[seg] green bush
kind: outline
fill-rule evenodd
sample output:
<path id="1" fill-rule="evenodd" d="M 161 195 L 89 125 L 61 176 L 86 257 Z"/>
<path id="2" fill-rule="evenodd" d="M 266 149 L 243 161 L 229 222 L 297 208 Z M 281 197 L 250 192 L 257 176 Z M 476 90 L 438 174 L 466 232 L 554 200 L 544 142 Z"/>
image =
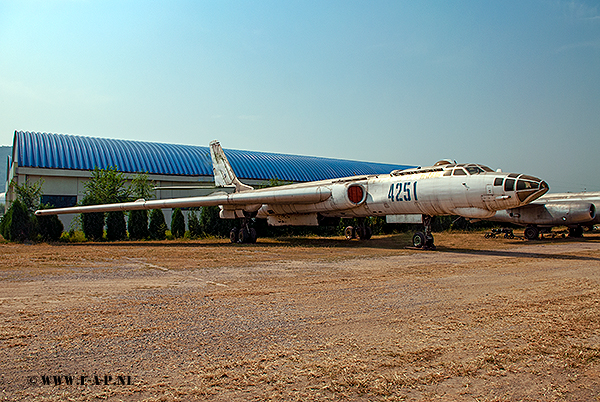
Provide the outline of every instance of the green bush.
<path id="1" fill-rule="evenodd" d="M 185 232 L 185 220 L 182 212 L 180 208 L 174 208 L 172 215 L 171 228 L 171 232 L 174 238 L 180 238 L 184 236 Z"/>
<path id="2" fill-rule="evenodd" d="M 81 214 L 81 226 L 86 238 L 93 241 L 102 240 L 104 232 L 104 225 L 105 221 L 103 212 L 93 212 L 91 213 L 85 213 Z M 96 199 L 92 196 L 86 196 L 82 201 L 82 205 L 93 205 L 98 203 Z"/>
<path id="3" fill-rule="evenodd" d="M 64 242 L 73 243 L 78 243 L 85 242 L 86 240 L 84 233 L 80 231 L 71 230 L 67 232 L 63 232 L 60 238 L 60 241 Z"/>
<path id="4" fill-rule="evenodd" d="M 191 238 L 197 238 L 201 236 L 202 235 L 202 231 L 196 211 L 190 211 L 189 215 L 188 216 L 188 222 L 189 234 Z"/>
<path id="5" fill-rule="evenodd" d="M 220 209 L 218 206 L 210 206 L 206 207 L 202 207 L 199 220 L 200 228 L 203 236 L 210 236 L 229 237 L 229 232 L 235 225 L 235 220 L 224 220 L 219 217 Z"/>
<path id="6" fill-rule="evenodd" d="M 57 215 L 36 216 L 37 220 L 38 233 L 41 239 L 47 241 L 57 241 L 60 239 L 64 229 L 64 225 L 60 220 Z"/>
<path id="7" fill-rule="evenodd" d="M 107 239 L 111 241 L 123 240 L 126 239 L 127 235 L 125 217 L 123 211 L 112 211 L 107 213 L 106 222 L 107 232 L 106 230 Z"/>
<path id="8" fill-rule="evenodd" d="M 149 229 L 149 233 L 151 238 L 157 240 L 163 240 L 166 238 L 166 234 L 167 228 L 163 212 L 159 209 L 154 209 L 151 213 L 150 218 Z"/>
<path id="9" fill-rule="evenodd" d="M 140 240 L 145 239 L 149 237 L 148 222 L 148 214 L 147 210 L 134 210 L 129 212 L 128 226 L 129 238 L 133 240 Z"/>
<path id="10" fill-rule="evenodd" d="M 0 225 L 1 233 L 6 240 L 15 241 L 24 241 L 31 238 L 34 234 L 32 220 L 28 211 L 24 204 L 17 198 L 12 204 L 4 216 Z"/>

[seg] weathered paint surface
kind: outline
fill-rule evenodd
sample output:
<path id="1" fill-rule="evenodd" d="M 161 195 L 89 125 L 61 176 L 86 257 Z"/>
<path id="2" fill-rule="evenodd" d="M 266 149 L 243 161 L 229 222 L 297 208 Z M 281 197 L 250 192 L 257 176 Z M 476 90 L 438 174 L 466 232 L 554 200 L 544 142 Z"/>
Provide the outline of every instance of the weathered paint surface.
<path id="1" fill-rule="evenodd" d="M 126 210 L 206 206 L 221 205 L 223 218 L 233 218 L 251 215 L 281 224 L 304 224 L 317 222 L 317 214 L 326 217 L 361 217 L 405 214 L 440 215 L 458 215 L 478 219 L 492 217 L 497 211 L 526 205 L 548 191 L 548 184 L 537 178 L 525 175 L 496 172 L 485 166 L 474 164 L 456 164 L 443 161 L 431 167 L 408 169 L 381 175 L 347 177 L 338 179 L 301 183 L 256 190 L 238 181 L 219 143 L 213 141 L 210 145 L 216 184 L 223 186 L 235 186 L 237 191 L 231 194 L 217 193 L 207 196 L 169 199 L 56 209 L 37 211 L 38 215 Z"/>

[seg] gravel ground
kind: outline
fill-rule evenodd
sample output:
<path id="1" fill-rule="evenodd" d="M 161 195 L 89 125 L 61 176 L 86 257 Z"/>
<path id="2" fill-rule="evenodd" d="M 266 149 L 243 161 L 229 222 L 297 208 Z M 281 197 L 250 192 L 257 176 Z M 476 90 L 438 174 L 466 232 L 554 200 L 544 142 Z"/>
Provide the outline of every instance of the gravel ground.
<path id="1" fill-rule="evenodd" d="M 341 400 L 592 401 L 600 398 L 600 234 L 587 234 L 583 240 L 553 239 L 532 242 L 502 239 L 483 239 L 483 234 L 445 233 L 436 234 L 437 251 L 410 250 L 408 236 L 384 236 L 365 242 L 315 238 L 263 240 L 254 245 L 232 245 L 222 240 L 64 244 L 0 244 L 0 386 L 4 400 L 55 401 L 154 401 Z"/>

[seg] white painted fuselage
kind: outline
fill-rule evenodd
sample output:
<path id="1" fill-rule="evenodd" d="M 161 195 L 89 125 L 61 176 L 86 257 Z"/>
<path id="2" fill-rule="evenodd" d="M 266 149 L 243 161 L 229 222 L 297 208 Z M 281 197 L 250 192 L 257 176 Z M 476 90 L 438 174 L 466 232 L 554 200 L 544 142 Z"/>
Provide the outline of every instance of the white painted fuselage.
<path id="1" fill-rule="evenodd" d="M 464 165 L 449 164 L 442 166 L 405 170 L 386 175 L 348 177 L 334 180 L 289 185 L 265 190 L 295 191 L 299 193 L 304 190 L 308 198 L 317 193 L 323 195 L 325 199 L 319 202 L 302 203 L 300 194 L 293 203 L 265 203 L 258 208 L 256 217 L 269 219 L 271 224 L 317 224 L 317 214 L 327 217 L 360 217 L 408 214 L 441 215 L 459 215 L 471 218 L 486 218 L 494 215 L 496 211 L 527 204 L 547 191 L 547 185 L 539 179 L 529 176 L 512 174 L 512 179 L 507 173 L 495 172 L 485 166 L 472 164 Z M 233 211 L 237 209 L 237 216 L 242 216 L 244 212 L 233 206 L 224 206 L 224 217 L 233 217 Z M 505 189 L 504 180 L 515 180 L 515 186 Z M 522 191 L 517 190 L 518 179 L 522 182 Z"/>
<path id="2" fill-rule="evenodd" d="M 540 179 L 530 176 L 497 172 L 483 165 L 473 164 L 457 164 L 442 160 L 431 167 L 407 169 L 384 175 L 357 176 L 328 180 L 293 184 L 255 190 L 238 180 L 219 143 L 215 141 L 210 144 L 216 185 L 236 188 L 234 193 L 217 192 L 207 196 L 130 202 L 43 210 L 36 211 L 37 215 L 157 209 L 162 208 L 184 208 L 217 205 L 221 207 L 221 217 L 226 219 L 258 217 L 266 218 L 271 225 L 318 225 L 321 217 L 359 217 L 413 214 L 432 216 L 441 215 L 458 215 L 470 218 L 482 219 L 492 217 L 495 212 L 528 204 L 548 191 L 548 186 Z"/>

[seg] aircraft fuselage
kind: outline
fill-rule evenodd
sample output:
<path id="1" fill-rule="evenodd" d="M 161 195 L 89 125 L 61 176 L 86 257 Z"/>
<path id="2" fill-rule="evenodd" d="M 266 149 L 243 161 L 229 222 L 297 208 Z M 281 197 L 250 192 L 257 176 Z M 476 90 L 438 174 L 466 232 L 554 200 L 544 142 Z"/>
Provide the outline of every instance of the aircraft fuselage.
<path id="1" fill-rule="evenodd" d="M 272 225 L 297 225 L 317 224 L 316 214 L 327 217 L 359 217 L 407 214 L 440 215 L 459 215 L 471 218 L 486 218 L 494 215 L 495 211 L 525 205 L 546 192 L 548 188 L 544 181 L 530 176 L 495 172 L 484 166 L 471 164 L 465 165 L 448 164 L 443 166 L 394 172 L 388 175 L 358 176 L 317 182 L 294 184 L 278 188 L 301 192 L 304 188 L 308 194 L 322 193 L 325 199 L 319 202 L 303 203 L 300 195 L 291 203 L 267 203 L 259 207 L 256 217 L 267 218 Z M 223 217 L 236 217 L 230 213 L 237 208 L 224 206 Z M 506 180 L 512 180 L 512 185 L 505 186 Z M 238 211 L 237 216 L 241 216 L 241 211 Z M 294 216 L 302 213 L 303 217 Z"/>

